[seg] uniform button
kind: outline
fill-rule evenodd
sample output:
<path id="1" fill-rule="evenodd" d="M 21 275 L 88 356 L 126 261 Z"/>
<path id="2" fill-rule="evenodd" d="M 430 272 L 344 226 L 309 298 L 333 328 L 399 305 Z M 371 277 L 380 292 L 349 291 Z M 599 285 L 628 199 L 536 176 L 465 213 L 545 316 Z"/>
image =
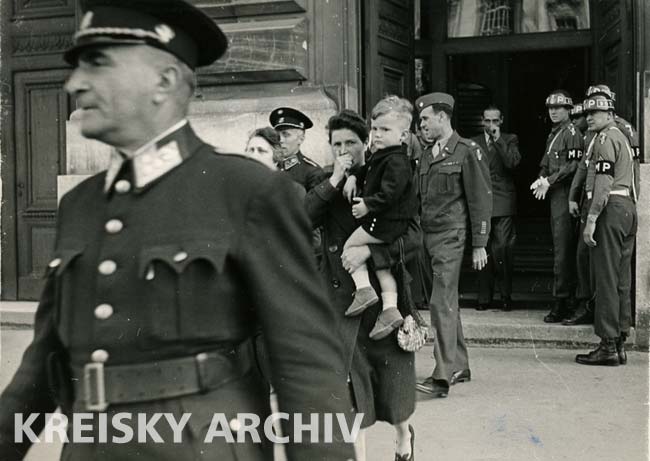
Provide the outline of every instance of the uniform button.
<path id="1" fill-rule="evenodd" d="M 328 248 L 328 249 L 330 253 L 334 253 L 338 250 L 338 246 L 336 245 L 330 245 Z"/>
<path id="2" fill-rule="evenodd" d="M 105 275 L 109 275 L 113 274 L 116 270 L 117 266 L 115 262 L 111 260 L 105 260 L 100 263 L 98 267 L 100 274 Z"/>
<path id="3" fill-rule="evenodd" d="M 184 251 L 181 251 L 174 255 L 173 260 L 178 263 L 183 261 L 187 259 L 188 257 L 188 253 Z"/>
<path id="4" fill-rule="evenodd" d="M 106 350 L 100 349 L 93 351 L 91 355 L 91 359 L 93 362 L 100 363 L 104 363 L 108 360 L 109 356 L 109 354 Z"/>
<path id="5" fill-rule="evenodd" d="M 61 258 L 56 258 L 52 260 L 51 260 L 49 264 L 47 265 L 51 268 L 55 268 L 58 267 L 61 263 L 62 262 Z"/>
<path id="6" fill-rule="evenodd" d="M 129 192 L 131 188 L 131 184 L 129 181 L 125 180 L 120 180 L 115 183 L 115 188 L 116 192 L 123 194 Z"/>
<path id="7" fill-rule="evenodd" d="M 94 314 L 97 319 L 101 320 L 105 320 L 109 318 L 113 315 L 114 310 L 112 306 L 109 304 L 99 304 L 95 309 Z"/>
<path id="8" fill-rule="evenodd" d="M 334 288 L 339 288 L 340 286 L 340 281 L 336 279 L 333 279 L 331 283 Z"/>
<path id="9" fill-rule="evenodd" d="M 108 221 L 107 221 L 105 225 L 105 230 L 110 234 L 116 234 L 120 232 L 123 228 L 124 226 L 122 221 L 118 219 L 112 219 Z"/>
<path id="10" fill-rule="evenodd" d="M 236 432 L 240 430 L 241 428 L 241 424 L 239 420 L 237 419 L 231 419 L 229 423 L 230 428 L 231 430 Z"/>

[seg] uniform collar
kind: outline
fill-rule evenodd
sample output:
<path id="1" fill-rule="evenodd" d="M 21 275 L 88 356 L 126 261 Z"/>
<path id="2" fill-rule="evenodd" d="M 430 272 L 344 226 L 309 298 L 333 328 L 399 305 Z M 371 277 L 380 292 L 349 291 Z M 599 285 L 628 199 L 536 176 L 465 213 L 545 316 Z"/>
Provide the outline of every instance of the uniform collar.
<path id="1" fill-rule="evenodd" d="M 560 130 L 566 127 L 572 123 L 570 119 L 556 125 L 554 125 L 551 131 L 551 134 L 555 134 L 556 133 Z"/>
<path id="2" fill-rule="evenodd" d="M 109 192 L 122 166 L 128 159 L 132 159 L 132 166 L 135 189 L 143 188 L 180 164 L 185 159 L 189 157 L 192 151 L 188 143 L 189 135 L 193 133 L 186 119 L 183 119 L 151 140 L 131 154 L 118 151 L 117 149 L 112 150 L 108 169 L 105 178 L 104 192 Z"/>
<path id="3" fill-rule="evenodd" d="M 297 153 L 283 159 L 279 162 L 278 166 L 281 170 L 286 171 L 299 164 L 300 163 L 300 159 L 301 153 L 299 150 Z"/>
<path id="4" fill-rule="evenodd" d="M 447 138 L 439 141 L 443 150 L 443 153 L 447 155 L 451 155 L 454 151 L 457 144 L 460 138 L 459 134 L 454 130 L 451 135 Z"/>

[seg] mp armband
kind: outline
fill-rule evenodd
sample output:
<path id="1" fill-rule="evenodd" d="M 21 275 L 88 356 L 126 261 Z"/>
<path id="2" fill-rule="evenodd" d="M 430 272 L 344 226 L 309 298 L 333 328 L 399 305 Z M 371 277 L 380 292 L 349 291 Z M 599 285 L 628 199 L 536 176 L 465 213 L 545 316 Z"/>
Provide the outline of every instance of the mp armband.
<path id="1" fill-rule="evenodd" d="M 595 168 L 596 174 L 607 175 L 613 177 L 615 173 L 614 162 L 609 161 L 605 160 L 600 160 L 596 162 Z"/>
<path id="2" fill-rule="evenodd" d="M 583 155 L 583 150 L 578 148 L 573 148 L 575 149 L 568 149 L 567 152 L 567 161 L 572 161 L 581 159 Z"/>

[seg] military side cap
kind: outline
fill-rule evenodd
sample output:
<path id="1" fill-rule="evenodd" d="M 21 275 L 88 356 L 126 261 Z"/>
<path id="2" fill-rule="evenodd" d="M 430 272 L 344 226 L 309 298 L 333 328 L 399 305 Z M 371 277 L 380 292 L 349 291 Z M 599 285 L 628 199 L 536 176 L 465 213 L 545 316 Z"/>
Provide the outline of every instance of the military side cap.
<path id="1" fill-rule="evenodd" d="M 572 117 L 578 117 L 582 115 L 583 115 L 583 106 L 580 102 L 579 104 L 575 104 L 571 110 L 570 109 L 569 115 Z"/>
<path id="2" fill-rule="evenodd" d="M 573 103 L 572 98 L 560 93 L 551 93 L 547 98 L 545 103 L 547 107 L 572 107 Z"/>
<path id="3" fill-rule="evenodd" d="M 448 106 L 452 111 L 454 107 L 454 98 L 450 95 L 445 93 L 437 92 L 423 95 L 417 99 L 415 104 L 418 112 L 422 112 L 426 107 L 436 104 Z"/>
<path id="4" fill-rule="evenodd" d="M 586 92 L 586 96 L 589 97 L 596 95 L 601 95 L 615 102 L 615 96 L 616 98 L 615 92 L 611 91 L 611 90 L 608 86 L 603 84 L 598 84 L 600 85 L 595 85 L 589 86 Z"/>
<path id="5" fill-rule="evenodd" d="M 84 0 L 82 4 L 83 17 L 79 29 L 75 34 L 73 46 L 65 52 L 64 58 L 68 63 L 75 65 L 79 54 L 84 48 L 101 45 L 106 46 L 116 45 L 145 44 L 171 53 L 193 68 L 211 64 L 224 54 L 228 45 L 227 39 L 216 23 L 203 12 L 194 6 L 182 0 Z"/>
<path id="6" fill-rule="evenodd" d="M 583 101 L 583 108 L 584 112 L 605 111 L 615 111 L 613 100 L 608 98 L 601 95 L 592 96 Z"/>
<path id="7" fill-rule="evenodd" d="M 277 130 L 285 128 L 296 128 L 305 130 L 311 128 L 313 125 L 312 121 L 303 113 L 296 109 L 285 107 L 280 107 L 272 111 L 269 117 L 270 124 Z"/>

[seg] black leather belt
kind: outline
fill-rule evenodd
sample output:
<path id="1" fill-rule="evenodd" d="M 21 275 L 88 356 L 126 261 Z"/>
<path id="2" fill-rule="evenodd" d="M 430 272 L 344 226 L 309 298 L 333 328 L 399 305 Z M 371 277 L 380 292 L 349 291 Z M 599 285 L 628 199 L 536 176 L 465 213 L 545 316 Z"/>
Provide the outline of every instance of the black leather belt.
<path id="1" fill-rule="evenodd" d="M 191 356 L 153 362 L 111 366 L 100 363 L 88 363 L 82 368 L 73 368 L 76 400 L 84 402 L 87 411 L 104 411 L 109 405 L 150 401 L 200 393 L 213 390 L 248 373 L 255 363 L 254 353 L 252 341 L 247 340 L 231 349 L 204 352 Z"/>

